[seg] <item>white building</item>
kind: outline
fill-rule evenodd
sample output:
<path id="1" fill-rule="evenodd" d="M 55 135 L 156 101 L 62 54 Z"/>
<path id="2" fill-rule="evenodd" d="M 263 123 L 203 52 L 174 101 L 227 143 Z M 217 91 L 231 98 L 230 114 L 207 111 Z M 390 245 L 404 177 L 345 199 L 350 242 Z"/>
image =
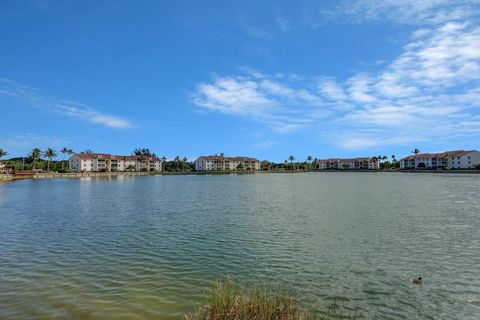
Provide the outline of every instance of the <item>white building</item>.
<path id="1" fill-rule="evenodd" d="M 195 162 L 195 171 L 225 171 L 246 170 L 251 171 L 256 170 L 260 170 L 260 161 L 254 158 L 244 157 L 235 157 L 213 156 L 200 156 Z"/>
<path id="2" fill-rule="evenodd" d="M 80 172 L 88 172 L 95 171 L 100 172 L 107 171 L 105 172 L 126 171 L 162 171 L 162 161 L 156 157 L 132 156 L 118 156 L 107 154 L 99 154 L 93 153 L 91 154 L 74 154 L 69 160 L 69 166 L 71 171 Z"/>
<path id="3" fill-rule="evenodd" d="M 343 159 L 339 158 L 327 159 L 322 159 L 318 160 L 317 164 L 317 168 L 321 170 L 373 170 L 380 169 L 380 165 L 379 161 L 374 158 L 370 158 L 364 157 L 366 158 L 361 158 Z"/>
<path id="4" fill-rule="evenodd" d="M 455 150 L 453 151 L 447 151 L 440 153 L 425 153 L 408 156 L 400 160 L 400 168 L 403 169 L 473 169 L 475 165 L 480 164 L 480 152 L 475 150 L 463 151 L 465 150 Z"/>

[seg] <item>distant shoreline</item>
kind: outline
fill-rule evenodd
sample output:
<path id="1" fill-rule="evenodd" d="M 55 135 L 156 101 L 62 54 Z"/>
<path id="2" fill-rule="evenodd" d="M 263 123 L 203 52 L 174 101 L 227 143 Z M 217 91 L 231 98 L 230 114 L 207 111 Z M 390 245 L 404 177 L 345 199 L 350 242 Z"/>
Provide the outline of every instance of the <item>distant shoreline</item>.
<path id="1" fill-rule="evenodd" d="M 169 171 L 163 172 L 98 172 L 72 173 L 39 173 L 24 175 L 12 175 L 0 174 L 0 182 L 6 182 L 16 180 L 35 179 L 82 178 L 87 178 L 96 177 L 100 178 L 124 176 L 153 176 L 162 175 L 167 176 L 190 175 L 233 175 L 256 174 L 289 174 L 312 173 L 354 173 L 358 172 L 379 173 L 430 173 L 437 174 L 441 173 L 452 174 L 480 174 L 480 170 L 316 170 L 282 171 L 274 171 L 262 170 L 260 171 L 202 171 L 180 172 L 173 172 Z"/>

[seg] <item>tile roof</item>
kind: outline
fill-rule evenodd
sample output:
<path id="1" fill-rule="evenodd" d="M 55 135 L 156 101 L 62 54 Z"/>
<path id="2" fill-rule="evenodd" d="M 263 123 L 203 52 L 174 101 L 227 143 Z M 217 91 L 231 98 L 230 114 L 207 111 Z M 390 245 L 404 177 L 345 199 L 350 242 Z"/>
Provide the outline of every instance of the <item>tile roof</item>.
<path id="1" fill-rule="evenodd" d="M 257 159 L 249 157 L 234 157 L 216 156 L 200 156 L 199 158 L 209 161 L 209 160 L 226 161 L 251 161 L 260 162 Z"/>
<path id="2" fill-rule="evenodd" d="M 438 158 L 444 158 L 454 156 L 462 156 L 475 151 L 476 150 L 454 150 L 452 151 L 447 151 L 439 153 L 421 153 L 414 155 L 410 155 L 401 159 L 400 160 L 400 161 L 404 161 L 413 160 L 417 158 L 421 159 Z"/>
<path id="3" fill-rule="evenodd" d="M 79 153 L 81 154 L 76 154 L 74 155 L 81 159 L 85 159 L 112 160 L 125 160 L 134 161 L 139 160 L 143 157 L 140 156 L 132 155 L 127 156 L 119 155 L 103 154 L 99 153 L 83 154 Z M 162 161 L 157 157 L 146 157 L 143 159 L 150 161 Z"/>
<path id="4" fill-rule="evenodd" d="M 363 157 L 359 158 L 340 158 L 322 159 L 318 160 L 319 163 L 336 162 L 354 162 L 352 161 L 358 162 L 362 162 L 373 161 L 373 158 Z"/>

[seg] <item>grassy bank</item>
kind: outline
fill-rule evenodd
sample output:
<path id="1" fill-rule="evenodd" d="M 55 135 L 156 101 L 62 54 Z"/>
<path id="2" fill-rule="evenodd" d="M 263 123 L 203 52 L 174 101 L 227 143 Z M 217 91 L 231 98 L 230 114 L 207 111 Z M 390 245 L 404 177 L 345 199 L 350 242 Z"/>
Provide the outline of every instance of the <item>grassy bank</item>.
<path id="1" fill-rule="evenodd" d="M 337 309 L 333 308 L 325 315 L 319 315 L 315 313 L 308 308 L 301 306 L 299 301 L 295 297 L 294 293 L 277 288 L 271 288 L 264 286 L 250 285 L 244 286 L 235 281 L 231 277 L 226 279 L 218 280 L 210 291 L 204 306 L 200 307 L 192 314 L 185 315 L 185 320 L 322 320 L 345 319 L 360 319 L 360 316 L 356 314 L 344 315 L 338 313 Z"/>

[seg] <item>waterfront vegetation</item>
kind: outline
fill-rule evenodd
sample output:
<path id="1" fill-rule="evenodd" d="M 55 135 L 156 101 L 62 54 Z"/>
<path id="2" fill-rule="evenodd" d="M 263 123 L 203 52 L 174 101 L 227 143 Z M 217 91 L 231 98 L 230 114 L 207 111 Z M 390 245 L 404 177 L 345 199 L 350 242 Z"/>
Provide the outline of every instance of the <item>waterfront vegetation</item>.
<path id="1" fill-rule="evenodd" d="M 57 153 L 54 149 L 49 148 L 44 151 L 38 148 L 33 148 L 29 154 L 24 157 L 19 157 L 2 160 L 9 154 L 6 150 L 0 148 L 0 162 L 10 171 L 41 171 L 65 173 L 69 171 L 68 157 L 76 153 L 71 149 L 65 147 L 60 150 L 62 154 L 62 160 L 56 161 Z M 314 158 L 310 155 L 306 157 L 304 161 L 296 161 L 295 155 L 290 155 L 282 162 L 261 161 L 260 168 L 261 171 L 279 172 L 295 172 L 308 171 L 317 169 L 318 158 Z M 164 156 L 160 158 L 162 161 L 163 171 L 171 173 L 182 173 L 195 171 L 195 166 L 194 161 L 189 161 L 186 156 L 176 156 L 170 161 Z M 387 156 L 385 155 L 371 156 L 374 161 L 379 163 L 380 170 L 400 170 L 400 162 L 395 155 Z M 158 156 L 147 148 L 134 148 L 131 154 L 143 157 L 156 157 Z M 79 152 L 82 154 L 90 154 L 94 152 L 89 149 Z M 416 155 L 420 153 L 419 149 L 415 148 L 411 153 Z M 240 165 L 237 169 L 238 172 L 245 169 Z M 480 165 L 476 165 L 475 168 L 480 171 Z M 223 152 L 219 154 L 223 157 Z"/>
<path id="2" fill-rule="evenodd" d="M 340 313 L 336 305 L 332 305 L 324 315 L 319 315 L 310 308 L 301 305 L 295 294 L 292 290 L 255 285 L 241 285 L 230 277 L 218 280 L 210 290 L 207 297 L 205 304 L 197 309 L 194 313 L 185 315 L 185 320 L 298 320 L 322 320 L 345 319 L 359 319 L 361 315 L 354 311 L 350 314 Z"/>

